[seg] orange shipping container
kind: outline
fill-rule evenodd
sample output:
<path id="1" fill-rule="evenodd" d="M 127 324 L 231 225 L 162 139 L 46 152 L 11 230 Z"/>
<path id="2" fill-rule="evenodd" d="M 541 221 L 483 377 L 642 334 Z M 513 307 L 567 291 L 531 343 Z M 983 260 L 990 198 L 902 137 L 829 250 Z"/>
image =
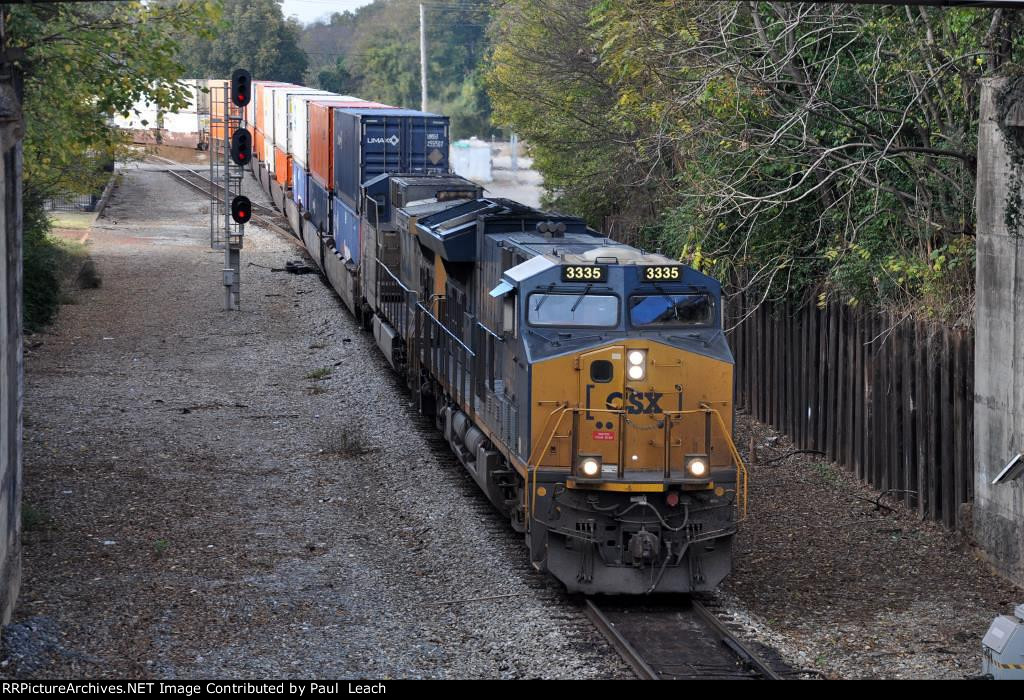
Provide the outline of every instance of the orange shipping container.
<path id="1" fill-rule="evenodd" d="M 264 121 L 264 110 L 263 105 L 266 93 L 264 88 L 289 85 L 286 83 L 263 81 L 254 81 L 252 98 L 254 103 L 254 120 L 256 129 L 265 133 L 267 130 Z"/>
<path id="2" fill-rule="evenodd" d="M 254 132 L 253 145 L 254 143 L 254 153 L 257 160 L 262 161 L 264 160 L 263 156 L 264 138 L 262 132 L 257 129 Z"/>
<path id="3" fill-rule="evenodd" d="M 219 141 L 226 140 L 224 136 L 225 131 L 224 99 L 228 89 L 230 80 L 216 80 L 210 79 L 207 84 L 210 90 L 210 103 L 211 119 L 210 126 L 211 138 Z M 243 109 L 235 106 L 228 101 L 228 116 L 240 118 L 244 118 Z"/>
<path id="4" fill-rule="evenodd" d="M 307 162 L 309 175 L 314 178 L 327 191 L 333 190 L 333 165 L 334 147 L 333 142 L 334 124 L 334 109 L 348 107 L 364 109 L 396 109 L 393 107 L 376 102 L 360 101 L 343 101 L 326 99 L 308 102 L 308 149 Z"/>
<path id="5" fill-rule="evenodd" d="M 287 153 L 276 147 L 274 148 L 275 163 L 275 178 L 278 183 L 286 187 L 291 187 L 291 158 Z"/>

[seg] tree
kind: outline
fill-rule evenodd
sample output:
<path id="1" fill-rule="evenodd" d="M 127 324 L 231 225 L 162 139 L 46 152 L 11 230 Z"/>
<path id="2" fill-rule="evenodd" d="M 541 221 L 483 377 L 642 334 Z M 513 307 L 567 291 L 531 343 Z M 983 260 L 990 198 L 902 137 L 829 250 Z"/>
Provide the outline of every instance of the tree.
<path id="1" fill-rule="evenodd" d="M 319 87 L 407 108 L 420 106 L 419 1 L 409 0 L 377 0 L 351 13 L 334 14 L 328 23 L 315 22 L 304 29 L 302 43 L 313 56 L 316 67 L 311 77 Z M 427 21 L 429 109 L 452 116 L 452 132 L 455 137 L 486 134 L 490 129 L 490 105 L 478 69 L 487 48 L 486 28 L 490 9 L 488 3 L 476 4 L 462 3 L 449 7 L 440 3 L 427 3 Z"/>
<path id="2" fill-rule="evenodd" d="M 548 57 L 553 52 L 565 60 L 576 50 L 591 66 L 568 72 L 562 92 L 589 91 L 606 97 L 602 128 L 621 145 L 622 181 L 605 186 L 584 181 L 572 183 L 561 193 L 562 201 L 587 204 L 588 212 L 625 220 L 652 245 L 659 245 L 724 278 L 740 279 L 772 299 L 818 286 L 851 303 L 885 304 L 959 320 L 969 318 L 972 301 L 974 161 L 979 80 L 1005 62 L 1020 58 L 1024 45 L 1015 14 L 1000 10 L 876 7 L 813 3 L 548 0 L 548 5 L 576 6 L 581 28 L 573 37 L 535 17 L 532 25 L 538 34 L 528 52 L 515 45 L 523 36 L 496 33 L 495 59 L 511 54 L 519 61 L 513 71 L 495 63 L 492 96 L 499 114 L 540 127 L 527 137 L 539 153 L 558 148 L 545 131 L 545 120 L 568 120 L 565 97 L 539 103 L 540 116 L 525 116 L 515 104 L 555 71 Z M 584 163 L 538 159 L 542 168 L 600 171 L 601 165 L 584 150 Z M 505 17 L 525 12 L 517 2 L 509 2 L 496 26 L 505 29 Z M 568 38 L 575 40 L 570 47 L 545 49 Z"/>
<path id="3" fill-rule="evenodd" d="M 635 149 L 645 126 L 627 119 L 611 119 L 621 98 L 613 84 L 607 80 L 590 24 L 593 0 L 510 0 L 498 11 L 490 30 L 494 47 L 488 61 L 486 79 L 494 110 L 493 122 L 515 129 L 529 145 L 535 166 L 543 173 L 547 190 L 546 204 L 584 216 L 591 225 L 600 227 L 623 240 L 630 240 L 635 231 L 621 229 L 613 223 L 628 212 L 649 220 L 655 211 L 650 192 L 641 185 L 654 163 Z"/>
<path id="4" fill-rule="evenodd" d="M 217 14 L 217 5 L 193 3 L 167 4 L 120 3 L 6 5 L 4 19 L 9 51 L 18 55 L 24 81 L 24 160 L 23 173 L 25 325 L 31 329 L 50 320 L 58 301 L 57 281 L 53 273 L 56 248 L 47 236 L 49 224 L 42 207 L 45 198 L 64 193 L 94 193 L 109 175 L 102 166 L 111 162 L 124 143 L 117 131 L 108 124 L 113 112 L 128 113 L 139 98 L 145 98 L 168 110 L 185 105 L 187 100 L 181 65 L 174 60 L 179 46 L 174 37 L 186 32 L 201 32 Z"/>
<path id="5" fill-rule="evenodd" d="M 226 78 L 237 67 L 246 67 L 256 80 L 271 80 L 302 84 L 309 60 L 299 45 L 301 27 L 295 19 L 284 18 L 279 0 L 221 0 L 223 6 L 222 20 L 205 35 L 190 34 L 182 36 L 182 46 L 179 57 L 189 77 L 212 78 Z"/>
<path id="6" fill-rule="evenodd" d="M 307 25 L 302 29 L 300 37 L 300 46 L 309 58 L 308 74 L 314 78 L 324 71 L 331 71 L 335 69 L 339 61 L 343 60 L 347 49 L 354 41 L 356 30 L 357 16 L 355 12 L 347 11 L 343 13 L 333 13 L 327 21 L 317 20 Z"/>
<path id="7" fill-rule="evenodd" d="M 355 95 L 360 92 L 360 82 L 348 71 L 344 57 L 338 57 L 334 65 L 320 70 L 316 81 L 321 89 L 344 95 Z"/>
<path id="8" fill-rule="evenodd" d="M 138 99 L 145 97 L 167 109 L 186 105 L 186 88 L 179 83 L 183 69 L 175 60 L 176 48 L 175 33 L 202 30 L 214 10 L 202 3 L 184 3 L 173 6 L 152 6 L 134 3 L 38 4 L 12 6 L 6 19 L 10 46 L 23 51 L 25 135 L 24 148 L 25 188 L 28 193 L 46 197 L 56 192 L 94 192 L 100 162 L 108 162 L 121 139 L 107 121 L 112 112 L 127 113 Z"/>

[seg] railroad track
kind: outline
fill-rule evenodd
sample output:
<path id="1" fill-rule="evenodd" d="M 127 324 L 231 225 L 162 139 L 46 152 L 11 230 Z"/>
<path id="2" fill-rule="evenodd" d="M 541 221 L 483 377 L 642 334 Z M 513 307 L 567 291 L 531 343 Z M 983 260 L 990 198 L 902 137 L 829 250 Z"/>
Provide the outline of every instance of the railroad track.
<path id="1" fill-rule="evenodd" d="M 586 612 L 589 618 L 642 680 L 730 679 L 777 680 L 783 679 L 770 665 L 738 638 L 702 603 L 691 598 L 681 602 L 661 603 L 650 600 L 622 602 L 612 599 L 599 605 L 592 599 L 586 599 Z"/>
<path id="2" fill-rule="evenodd" d="M 212 182 L 206 177 L 194 170 L 173 170 L 169 169 L 165 171 L 184 183 L 208 196 L 211 196 L 211 188 L 214 193 L 219 194 L 223 192 L 223 186 Z M 263 216 L 280 216 L 279 212 L 270 207 L 254 202 L 252 205 L 254 214 L 259 214 Z"/>
<path id="3" fill-rule="evenodd" d="M 273 230 L 289 238 L 298 238 L 283 219 L 283 215 L 272 207 L 253 202 L 252 207 L 253 213 L 251 222 Z M 177 180 L 202 193 L 207 197 L 211 197 L 211 187 L 218 195 L 224 191 L 222 186 L 212 182 L 208 178 L 193 170 L 173 170 L 169 169 L 165 171 Z"/>

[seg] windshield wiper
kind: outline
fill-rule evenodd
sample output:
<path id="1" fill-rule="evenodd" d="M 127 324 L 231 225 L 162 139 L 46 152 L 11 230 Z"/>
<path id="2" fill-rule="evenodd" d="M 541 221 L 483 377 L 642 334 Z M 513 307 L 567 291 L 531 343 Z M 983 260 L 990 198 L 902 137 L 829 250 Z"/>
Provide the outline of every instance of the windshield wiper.
<path id="1" fill-rule="evenodd" d="M 574 313 L 576 309 L 593 286 L 593 284 L 587 284 L 584 290 L 571 308 L 570 310 L 570 314 Z"/>

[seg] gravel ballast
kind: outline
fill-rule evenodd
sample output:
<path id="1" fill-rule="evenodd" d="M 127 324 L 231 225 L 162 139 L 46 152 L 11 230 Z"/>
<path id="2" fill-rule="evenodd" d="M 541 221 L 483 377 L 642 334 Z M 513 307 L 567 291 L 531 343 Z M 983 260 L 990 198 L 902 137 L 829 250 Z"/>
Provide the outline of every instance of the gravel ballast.
<path id="1" fill-rule="evenodd" d="M 130 169 L 91 236 L 90 249 L 104 280 L 101 289 L 81 291 L 48 332 L 29 338 L 25 419 L 25 503 L 31 525 L 24 535 L 24 578 L 14 624 L 5 634 L 3 675 L 38 677 L 535 677 L 582 678 L 630 676 L 622 662 L 553 583 L 526 566 L 527 552 L 521 541 L 473 489 L 452 456 L 439 449 L 375 347 L 318 277 L 270 271 L 301 255 L 295 243 L 251 224 L 242 253 L 241 312 L 222 312 L 222 253 L 209 250 L 208 211 L 202 197 L 158 170 Z"/>
<path id="2" fill-rule="evenodd" d="M 406 392 L 373 344 L 319 277 L 272 271 L 303 255 L 295 240 L 249 225 L 242 257 L 241 312 L 223 312 L 222 252 L 210 251 L 207 202 L 156 166 L 130 167 L 88 240 L 103 286 L 77 292 L 51 329 L 26 339 L 24 577 L 14 621 L 4 630 L 0 678 L 152 677 L 169 679 L 295 677 L 412 678 L 631 678 L 631 673 L 556 582 L 532 570 L 524 544 L 480 494 L 433 429 L 417 415 Z M 994 575 L 973 554 L 971 543 L 878 494 L 816 455 L 795 455 L 763 464 L 793 449 L 786 437 L 743 415 L 737 417 L 737 443 L 745 456 L 752 442 L 750 513 L 736 541 L 734 571 L 717 598 L 734 626 L 775 649 L 806 677 L 889 678 L 958 678 L 980 671 L 980 639 L 994 615 L 1009 611 L 1024 595 Z M 267 200 L 249 178 L 245 190 L 254 201 Z"/>

